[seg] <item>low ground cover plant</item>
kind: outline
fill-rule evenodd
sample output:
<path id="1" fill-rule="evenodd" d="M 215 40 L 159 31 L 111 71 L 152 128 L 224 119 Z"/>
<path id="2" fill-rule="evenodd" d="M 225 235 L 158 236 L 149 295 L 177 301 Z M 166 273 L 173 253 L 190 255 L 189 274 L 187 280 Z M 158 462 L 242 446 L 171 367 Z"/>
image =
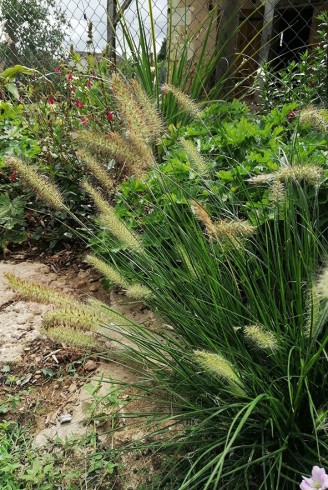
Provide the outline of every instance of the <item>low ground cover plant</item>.
<path id="1" fill-rule="evenodd" d="M 96 434 L 89 434 L 78 440 L 72 437 L 64 441 L 58 438 L 49 443 L 46 449 L 33 447 L 33 441 L 31 435 L 14 422 L 2 421 L 0 425 L 1 442 L 0 455 L 2 464 L 0 470 L 0 482 L 2 490 L 53 490 L 57 489 L 78 490 L 84 488 L 98 489 L 103 488 L 115 488 L 115 471 L 116 465 L 111 451 L 103 448 L 96 439 Z"/>
<path id="2" fill-rule="evenodd" d="M 129 103 L 125 128 L 130 130 L 121 140 L 126 151 L 134 144 L 129 164 L 140 171 L 142 184 L 151 197 L 144 203 L 150 214 L 157 213 L 157 220 L 146 220 L 138 233 L 121 219 L 106 198 L 107 184 L 95 166 L 96 187 L 85 181 L 84 188 L 92 197 L 99 212 L 99 221 L 119 246 L 114 255 L 112 242 L 103 241 L 103 255 L 88 255 L 88 261 L 112 283 L 124 289 L 129 299 L 146 303 L 162 321 L 162 328 L 155 333 L 122 317 L 104 305 L 78 303 L 67 295 L 8 276 L 10 283 L 20 294 L 57 305 L 45 322 L 46 333 L 52 338 L 88 348 L 102 349 L 103 338 L 110 339 L 114 330 L 124 334 L 122 359 L 139 364 L 143 380 L 139 382 L 140 396 L 151 393 L 158 398 L 160 410 L 147 416 L 157 422 L 158 429 L 144 441 L 135 441 L 128 449 L 150 448 L 166 452 L 171 459 L 157 488 L 164 488 L 167 481 L 175 480 L 175 489 L 270 489 L 291 490 L 301 483 L 302 477 L 311 466 L 328 466 L 327 397 L 328 288 L 326 263 L 327 237 L 319 196 L 325 191 L 325 167 L 315 161 L 277 159 L 275 167 L 266 172 L 257 171 L 250 182 L 240 180 L 240 189 L 233 200 L 224 195 L 234 190 L 224 185 L 215 193 L 208 184 L 207 172 L 211 172 L 211 162 L 201 159 L 195 147 L 184 146 L 192 156 L 200 194 L 208 199 L 203 201 L 172 175 L 165 173 L 152 156 L 153 126 L 139 124 L 140 98 L 128 92 L 129 87 L 117 77 L 117 104 Z M 56 209 L 68 210 L 61 195 L 39 175 L 30 171 L 18 160 L 11 158 L 6 162 L 19 171 L 27 183 Z M 266 217 L 248 210 L 258 207 L 249 188 L 266 185 L 271 208 Z M 145 167 L 140 166 L 140 154 L 148 156 Z M 148 166 L 153 167 L 153 178 L 148 180 Z M 103 148 L 101 137 L 98 142 L 100 156 Z M 246 144 L 242 131 L 239 144 Z M 297 143 L 298 133 L 294 132 L 294 147 Z M 132 220 L 136 203 L 130 207 Z M 154 178 L 159 192 L 153 192 Z"/>

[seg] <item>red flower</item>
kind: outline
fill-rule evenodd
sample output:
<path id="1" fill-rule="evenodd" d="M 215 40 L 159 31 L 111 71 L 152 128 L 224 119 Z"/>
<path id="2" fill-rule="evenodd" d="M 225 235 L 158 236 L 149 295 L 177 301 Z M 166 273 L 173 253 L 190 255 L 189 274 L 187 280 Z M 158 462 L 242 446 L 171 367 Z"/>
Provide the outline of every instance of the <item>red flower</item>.
<path id="1" fill-rule="evenodd" d="M 73 75 L 71 71 L 68 76 L 68 80 L 71 81 L 73 80 Z"/>
<path id="2" fill-rule="evenodd" d="M 90 89 L 92 84 L 91 85 L 91 81 L 89 79 L 87 83 L 87 88 Z"/>
<path id="3" fill-rule="evenodd" d="M 84 104 L 80 101 L 78 99 L 75 103 L 76 107 L 83 108 L 84 108 Z"/>
<path id="4" fill-rule="evenodd" d="M 88 123 L 88 119 L 87 118 L 83 116 L 81 119 L 82 124 L 84 124 L 84 125 Z"/>
<path id="5" fill-rule="evenodd" d="M 290 111 L 287 116 L 288 121 L 290 122 L 294 120 L 297 116 L 297 113 L 295 108 L 294 110 Z"/>
<path id="6" fill-rule="evenodd" d="M 113 113 L 111 112 L 110 111 L 107 115 L 107 119 L 110 121 L 114 120 L 113 119 Z"/>
<path id="7" fill-rule="evenodd" d="M 49 104 L 53 105 L 55 103 L 55 99 L 53 97 L 49 97 L 48 100 Z"/>
<path id="8" fill-rule="evenodd" d="M 74 94 L 76 91 L 76 87 L 74 86 L 72 86 L 71 89 Z"/>
<path id="9" fill-rule="evenodd" d="M 57 73 L 60 73 L 61 70 L 60 67 L 57 67 L 53 70 Z"/>
<path id="10" fill-rule="evenodd" d="M 10 180 L 13 181 L 16 179 L 17 173 L 18 172 L 14 171 L 13 172 L 10 176 Z"/>

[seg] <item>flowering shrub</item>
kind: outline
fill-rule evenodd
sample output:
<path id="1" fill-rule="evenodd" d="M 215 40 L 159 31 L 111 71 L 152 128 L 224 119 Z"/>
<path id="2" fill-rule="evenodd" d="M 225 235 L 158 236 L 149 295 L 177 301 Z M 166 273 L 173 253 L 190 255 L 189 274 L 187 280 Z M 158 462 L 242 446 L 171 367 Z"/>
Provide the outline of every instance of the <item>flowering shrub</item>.
<path id="1" fill-rule="evenodd" d="M 47 79 L 37 77 L 26 79 L 26 85 L 19 85 L 20 104 L 1 102 L 0 115 L 4 137 L 0 143 L 0 165 L 2 154 L 19 156 L 37 167 L 58 185 L 71 207 L 75 209 L 75 213 L 84 219 L 91 213 L 90 200 L 81 187 L 76 175 L 81 175 L 84 171 L 83 163 L 76 155 L 77 146 L 72 137 L 74 131 L 84 128 L 98 132 L 111 132 L 120 122 L 103 78 L 108 75 L 107 61 L 98 61 L 90 55 L 86 68 L 82 68 L 82 61 L 79 55 L 71 52 L 71 60 L 68 66 L 64 63 L 54 69 L 54 73 L 50 74 Z M 71 224 L 69 215 L 65 212 L 52 213 L 43 203 L 34 200 L 28 205 L 43 215 L 41 224 L 41 214 L 33 216 L 33 221 L 24 221 L 26 227 L 31 226 L 29 233 L 22 234 L 17 232 L 17 239 L 41 240 L 53 246 L 63 239 L 68 240 L 72 235 L 66 226 Z M 20 174 L 6 167 L 1 180 L 2 191 L 8 193 L 9 199 L 14 199 L 21 190 Z M 29 194 L 25 193 L 24 204 L 29 203 Z"/>

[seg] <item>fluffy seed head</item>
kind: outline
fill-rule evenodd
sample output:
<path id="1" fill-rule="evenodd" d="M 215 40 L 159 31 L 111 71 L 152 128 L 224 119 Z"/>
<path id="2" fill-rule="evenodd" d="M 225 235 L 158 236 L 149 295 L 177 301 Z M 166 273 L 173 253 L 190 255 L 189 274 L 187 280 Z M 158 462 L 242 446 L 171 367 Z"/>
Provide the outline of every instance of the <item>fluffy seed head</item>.
<path id="1" fill-rule="evenodd" d="M 303 109 L 300 113 L 300 124 L 308 124 L 320 131 L 324 132 L 328 131 L 328 111 L 323 109 L 319 109 L 313 106 L 308 107 Z"/>
<path id="2" fill-rule="evenodd" d="M 317 293 L 320 300 L 328 300 L 328 267 L 326 267 L 324 271 L 321 274 L 318 279 L 316 286 Z"/>
<path id="3" fill-rule="evenodd" d="M 189 96 L 184 93 L 179 89 L 169 84 L 165 84 L 161 87 L 161 91 L 163 95 L 167 95 L 171 92 L 175 98 L 177 103 L 182 110 L 187 113 L 191 115 L 193 118 L 197 119 L 201 118 L 201 112 L 198 106 Z"/>
<path id="4" fill-rule="evenodd" d="M 44 317 L 43 324 L 46 328 L 51 328 L 57 326 L 66 326 L 85 331 L 95 330 L 105 322 L 105 316 L 86 306 L 81 304 L 81 308 L 73 307 L 68 307 L 48 312 Z"/>
<path id="5" fill-rule="evenodd" d="M 93 199 L 99 211 L 99 212 L 104 213 L 111 212 L 112 208 L 108 203 L 102 196 L 89 182 L 85 181 L 81 183 L 83 187 L 86 191 Z"/>
<path id="6" fill-rule="evenodd" d="M 278 180 L 274 180 L 269 189 L 269 193 L 268 197 L 269 201 L 275 204 L 279 205 L 284 203 L 286 199 L 285 187 L 283 183 Z"/>
<path id="7" fill-rule="evenodd" d="M 222 379 L 230 384 L 233 388 L 239 392 L 239 394 L 244 394 L 244 390 L 240 386 L 241 383 L 239 378 L 236 374 L 230 362 L 229 362 L 221 355 L 200 350 L 195 350 L 194 353 L 196 362 L 205 370 L 216 377 Z"/>
<path id="8" fill-rule="evenodd" d="M 18 293 L 21 297 L 25 298 L 31 301 L 39 302 L 45 304 L 50 304 L 63 306 L 76 305 L 80 305 L 80 303 L 72 296 L 68 294 L 57 291 L 53 288 L 21 279 L 13 274 L 9 273 L 4 274 L 13 290 Z"/>
<path id="9" fill-rule="evenodd" d="M 288 166 L 283 168 L 276 173 L 276 179 L 282 182 L 292 181 L 297 182 L 303 181 L 311 185 L 315 185 L 320 183 L 322 177 L 323 171 L 321 167 L 314 165 L 296 165 L 292 166 Z"/>
<path id="10" fill-rule="evenodd" d="M 255 185 L 260 185 L 267 184 L 273 181 L 275 177 L 275 174 L 273 173 L 269 173 L 271 174 L 263 174 L 251 177 L 251 178 L 245 180 L 250 184 Z"/>
<path id="11" fill-rule="evenodd" d="M 185 151 L 186 151 L 187 155 L 195 166 L 198 172 L 201 176 L 206 175 L 208 172 L 208 166 L 197 149 L 193 143 L 181 137 L 180 142 Z"/>
<path id="12" fill-rule="evenodd" d="M 128 288 L 128 283 L 120 273 L 108 264 L 102 260 L 94 256 L 88 255 L 86 257 L 87 262 L 95 268 L 102 274 L 111 282 L 124 288 Z"/>
<path id="13" fill-rule="evenodd" d="M 78 150 L 77 154 L 83 161 L 88 170 L 94 175 L 102 186 L 108 191 L 113 188 L 113 182 L 105 169 L 88 151 Z"/>
<path id="14" fill-rule="evenodd" d="M 142 107 L 135 97 L 132 90 L 122 78 L 117 73 L 113 73 L 111 80 L 111 89 L 117 104 L 122 115 L 127 128 L 131 133 L 140 134 L 140 136 L 147 141 L 151 141 L 151 132 L 144 116 Z"/>
<path id="15" fill-rule="evenodd" d="M 196 201 L 192 200 L 190 203 L 192 212 L 196 216 L 198 220 L 202 222 L 209 236 L 213 237 L 217 237 L 217 232 L 216 227 L 206 210 Z"/>
<path id="16" fill-rule="evenodd" d="M 131 150 L 131 145 L 125 137 L 118 133 L 113 132 L 108 135 L 103 135 L 88 131 L 80 131 L 75 133 L 74 134 L 74 139 L 79 145 L 90 153 L 94 154 L 101 158 L 109 159 L 113 158 L 118 163 L 129 173 L 133 173 L 131 168 L 134 164 L 138 168 L 143 164 L 140 161 L 140 156 L 132 151 Z"/>
<path id="17" fill-rule="evenodd" d="M 232 221 L 222 220 L 215 223 L 217 238 L 245 238 L 253 235 L 256 230 L 257 229 L 247 221 L 238 220 Z"/>
<path id="18" fill-rule="evenodd" d="M 93 335 L 78 331 L 73 328 L 67 327 L 54 327 L 47 329 L 42 329 L 42 333 L 43 333 L 56 342 L 63 343 L 73 347 L 88 350 L 101 350 L 101 345 L 93 336 Z"/>
<path id="19" fill-rule="evenodd" d="M 139 83 L 135 80 L 130 80 L 130 86 L 134 95 L 142 109 L 143 114 L 147 124 L 150 135 L 153 141 L 157 139 L 163 134 L 164 130 L 163 124 L 160 116 L 153 103 L 148 96 Z"/>
<path id="20" fill-rule="evenodd" d="M 311 289 L 308 291 L 305 304 L 305 312 L 306 310 L 305 319 L 306 317 L 304 330 L 305 332 L 305 336 L 309 338 L 315 335 L 318 327 L 320 314 L 320 297 L 318 293 L 317 285 L 313 285 Z"/>
<path id="21" fill-rule="evenodd" d="M 107 203 L 102 197 L 88 182 L 84 182 L 83 186 L 85 189 L 91 196 L 94 200 L 96 205 L 100 212 L 100 218 L 105 227 L 121 242 L 134 251 L 140 253 L 144 253 L 140 238 L 130 231 L 125 225 L 116 215 L 114 208 Z"/>
<path id="22" fill-rule="evenodd" d="M 127 296 L 138 300 L 147 300 L 151 299 L 152 295 L 152 294 L 151 290 L 144 286 L 140 284 L 134 284 L 132 285 L 127 287 L 126 292 Z"/>
<path id="23" fill-rule="evenodd" d="M 245 336 L 254 344 L 261 349 L 268 350 L 275 350 L 277 347 L 277 341 L 275 336 L 270 332 L 265 331 L 262 326 L 256 325 L 245 326 L 244 330 Z"/>
<path id="24" fill-rule="evenodd" d="M 63 199 L 60 193 L 57 188 L 43 177 L 30 166 L 17 159 L 13 157 L 5 157 L 5 164 L 15 169 L 24 182 L 26 183 L 28 187 L 35 191 L 39 198 L 43 200 L 47 204 L 51 207 L 55 209 L 68 211 L 67 207 L 64 203 Z"/>

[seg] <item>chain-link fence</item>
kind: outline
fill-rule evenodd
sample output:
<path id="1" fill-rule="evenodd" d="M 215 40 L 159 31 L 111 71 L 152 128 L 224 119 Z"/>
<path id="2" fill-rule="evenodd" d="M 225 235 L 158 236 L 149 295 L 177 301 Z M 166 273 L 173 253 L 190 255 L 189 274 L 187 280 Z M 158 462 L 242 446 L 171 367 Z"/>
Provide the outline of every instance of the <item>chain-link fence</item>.
<path id="1" fill-rule="evenodd" d="M 100 53 L 109 45 L 117 55 L 129 54 L 122 32 L 123 19 L 136 43 L 140 34 L 140 20 L 149 38 L 153 25 L 156 42 L 157 56 L 160 52 L 162 57 L 169 56 L 165 51 L 168 35 L 171 40 L 171 52 L 177 56 L 185 38 L 189 37 L 188 58 L 196 61 L 202 51 L 206 37 L 206 48 L 210 53 L 221 48 L 223 64 L 229 63 L 229 57 L 236 53 L 242 53 L 242 68 L 244 72 L 254 72 L 262 62 L 271 61 L 276 69 L 281 69 L 293 60 L 299 60 L 300 55 L 316 44 L 319 24 L 318 16 L 323 11 L 328 10 L 328 1 L 320 0 L 212 0 L 153 0 L 151 16 L 148 1 L 124 0 L 120 3 L 116 0 L 0 0 L 0 60 L 2 68 L 16 63 L 35 68 L 46 70 L 54 66 L 54 60 L 67 56 L 68 46 L 72 45 L 82 56 L 87 52 Z"/>

